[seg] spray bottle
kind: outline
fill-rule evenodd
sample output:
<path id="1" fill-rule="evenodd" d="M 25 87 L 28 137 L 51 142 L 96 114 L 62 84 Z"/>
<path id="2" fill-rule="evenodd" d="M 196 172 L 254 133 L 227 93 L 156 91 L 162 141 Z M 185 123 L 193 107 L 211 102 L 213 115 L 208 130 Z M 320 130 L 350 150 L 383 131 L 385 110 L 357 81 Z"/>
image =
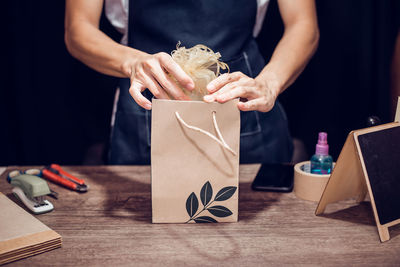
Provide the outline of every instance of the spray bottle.
<path id="1" fill-rule="evenodd" d="M 316 145 L 316 150 L 315 154 L 311 157 L 311 173 L 318 174 L 330 174 L 332 170 L 333 165 L 333 161 L 331 156 L 329 154 L 329 146 L 327 142 L 327 133 L 323 132 L 320 132 L 318 138 L 318 142 Z"/>

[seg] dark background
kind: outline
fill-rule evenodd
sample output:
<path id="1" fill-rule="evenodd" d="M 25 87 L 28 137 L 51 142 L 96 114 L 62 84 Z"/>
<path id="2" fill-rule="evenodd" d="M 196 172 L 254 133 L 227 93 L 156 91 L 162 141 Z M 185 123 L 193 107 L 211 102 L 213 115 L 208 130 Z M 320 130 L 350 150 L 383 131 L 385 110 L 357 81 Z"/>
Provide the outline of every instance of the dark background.
<path id="1" fill-rule="evenodd" d="M 67 164 L 97 164 L 105 161 L 110 129 L 110 123 L 116 79 L 96 73 L 69 55 L 64 44 L 64 1 L 20 1 L 6 1 L 2 20 L 2 48 L 3 53 L 0 94 L 0 165 L 39 165 L 52 163 Z M 383 122 L 389 122 L 393 120 L 390 114 L 390 65 L 396 36 L 399 26 L 400 0 L 327 0 L 316 2 L 321 37 L 318 50 L 303 74 L 280 98 L 288 114 L 292 135 L 305 143 L 308 155 L 313 155 L 318 132 L 327 130 L 331 155 L 336 159 L 350 130 L 365 127 L 367 116 L 378 115 Z M 283 31 L 276 1 L 272 0 L 258 41 L 265 56 L 269 58 Z M 103 17 L 101 28 L 115 40 L 121 37 Z"/>

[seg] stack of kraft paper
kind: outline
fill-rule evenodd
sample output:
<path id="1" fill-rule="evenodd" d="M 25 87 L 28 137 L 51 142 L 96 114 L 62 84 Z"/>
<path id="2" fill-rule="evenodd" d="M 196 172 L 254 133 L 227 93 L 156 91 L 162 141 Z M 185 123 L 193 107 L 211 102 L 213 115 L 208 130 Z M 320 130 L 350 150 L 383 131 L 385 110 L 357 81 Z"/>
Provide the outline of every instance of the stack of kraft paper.
<path id="1" fill-rule="evenodd" d="M 20 207 L 4 195 L 5 194 L 0 193 L 0 265 L 27 257 L 61 247 L 62 240 L 60 235 L 42 223 L 33 216 Z"/>

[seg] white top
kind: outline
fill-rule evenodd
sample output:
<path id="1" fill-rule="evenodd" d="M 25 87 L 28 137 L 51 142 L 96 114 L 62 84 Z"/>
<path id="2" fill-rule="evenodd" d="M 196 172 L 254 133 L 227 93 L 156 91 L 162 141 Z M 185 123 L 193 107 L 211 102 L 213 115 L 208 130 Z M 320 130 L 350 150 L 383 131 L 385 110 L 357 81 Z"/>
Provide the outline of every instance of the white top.
<path id="1" fill-rule="evenodd" d="M 105 0 L 105 12 L 106 16 L 111 23 L 123 36 L 121 40 L 121 44 L 127 45 L 128 21 L 128 8 L 129 0 Z M 261 29 L 267 9 L 270 0 L 257 0 L 258 11 L 257 11 L 256 22 L 254 26 L 253 35 L 255 37 L 258 35 Z"/>

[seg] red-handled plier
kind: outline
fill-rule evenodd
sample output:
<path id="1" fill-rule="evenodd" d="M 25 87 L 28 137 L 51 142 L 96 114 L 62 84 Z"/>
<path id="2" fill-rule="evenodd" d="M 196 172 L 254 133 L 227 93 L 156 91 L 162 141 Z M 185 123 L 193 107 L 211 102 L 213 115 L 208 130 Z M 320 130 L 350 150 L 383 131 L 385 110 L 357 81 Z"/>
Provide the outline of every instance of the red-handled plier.
<path id="1" fill-rule="evenodd" d="M 84 182 L 84 180 L 78 178 L 63 170 L 59 165 L 55 164 L 51 164 L 50 166 L 46 167 L 42 170 L 42 176 L 48 180 L 61 185 L 67 188 L 80 192 L 86 192 L 88 191 L 88 187 Z"/>

